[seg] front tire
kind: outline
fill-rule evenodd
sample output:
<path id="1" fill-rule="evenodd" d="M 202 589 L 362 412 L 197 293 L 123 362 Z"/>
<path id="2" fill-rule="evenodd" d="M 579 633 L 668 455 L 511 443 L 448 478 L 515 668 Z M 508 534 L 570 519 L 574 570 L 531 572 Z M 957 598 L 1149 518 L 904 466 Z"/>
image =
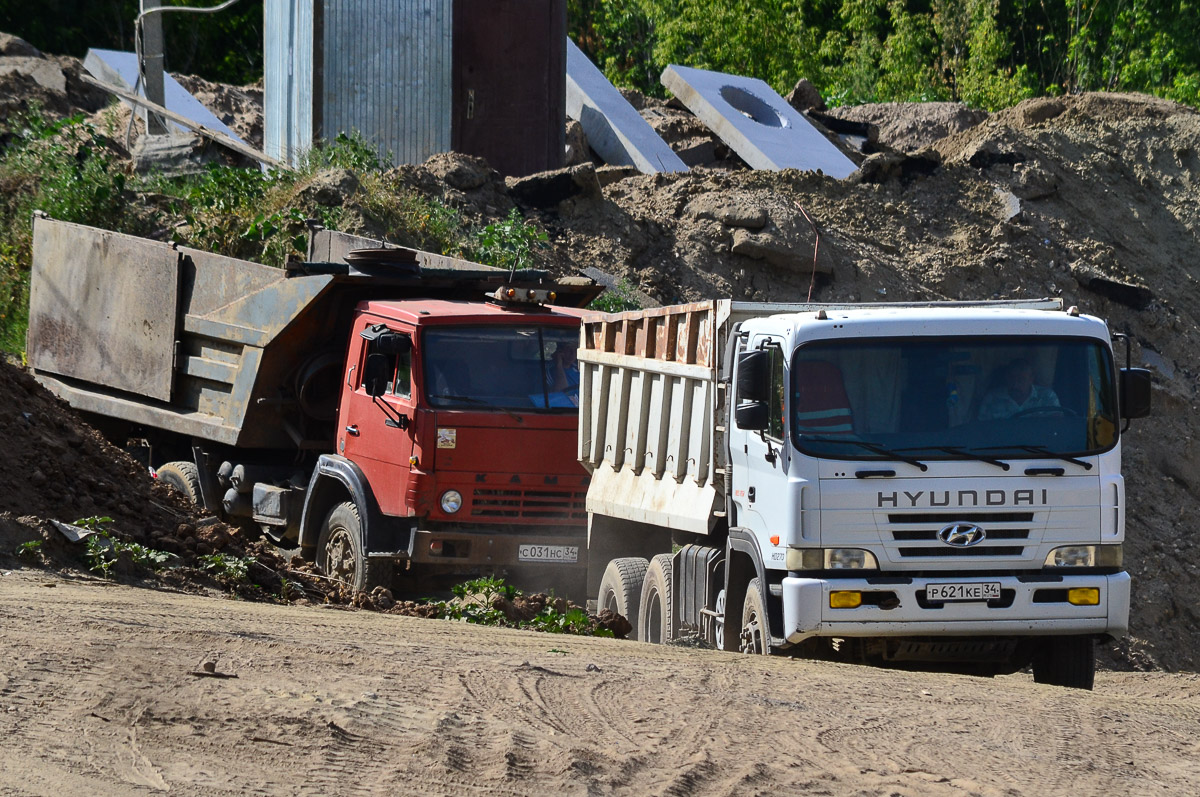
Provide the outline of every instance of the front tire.
<path id="1" fill-rule="evenodd" d="M 749 654 L 770 655 L 771 649 L 769 623 L 765 608 L 765 600 L 759 578 L 753 578 L 748 585 L 743 604 L 740 643 L 741 652 Z"/>
<path id="2" fill-rule="evenodd" d="M 597 611 L 607 609 L 625 617 L 633 628 L 637 629 L 641 592 L 649 562 L 645 559 L 634 557 L 625 557 L 610 561 L 604 572 L 600 585 L 597 603 Z"/>
<path id="3" fill-rule="evenodd" d="M 363 544 L 362 523 L 356 506 L 349 501 L 333 506 L 323 523 L 317 546 L 317 564 L 326 576 L 343 582 L 356 591 L 368 591 L 377 586 L 390 586 L 392 562 L 372 561 L 366 556 Z"/>
<path id="4" fill-rule="evenodd" d="M 1034 679 L 1037 683 L 1089 690 L 1094 689 L 1095 659 L 1093 638 L 1086 636 L 1051 637 L 1043 641 L 1032 662 Z"/>
<path id="5" fill-rule="evenodd" d="M 637 640 L 654 644 L 664 644 L 674 639 L 672 572 L 672 556 L 668 554 L 658 554 L 650 561 L 641 590 L 637 627 Z"/>

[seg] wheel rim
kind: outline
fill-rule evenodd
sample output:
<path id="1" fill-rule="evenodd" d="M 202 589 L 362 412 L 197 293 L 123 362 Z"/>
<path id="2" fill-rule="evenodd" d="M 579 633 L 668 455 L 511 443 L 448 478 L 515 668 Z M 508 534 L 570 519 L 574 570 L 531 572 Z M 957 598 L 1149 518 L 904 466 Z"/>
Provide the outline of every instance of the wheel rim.
<path id="1" fill-rule="evenodd" d="M 716 615 L 713 626 L 715 638 L 715 643 L 718 650 L 725 650 L 725 645 L 724 635 L 725 629 L 726 591 L 723 589 L 719 591 L 716 600 L 715 609 Z"/>
<path id="2" fill-rule="evenodd" d="M 761 626 L 757 612 L 752 612 L 749 619 L 745 621 L 740 636 L 740 652 L 750 654 L 760 654 L 763 650 L 763 638 Z"/>
<path id="3" fill-rule="evenodd" d="M 354 584 L 356 573 L 354 551 L 349 531 L 344 528 L 335 528 L 331 533 L 325 547 L 324 554 L 324 569 L 327 575 L 350 584 Z"/>

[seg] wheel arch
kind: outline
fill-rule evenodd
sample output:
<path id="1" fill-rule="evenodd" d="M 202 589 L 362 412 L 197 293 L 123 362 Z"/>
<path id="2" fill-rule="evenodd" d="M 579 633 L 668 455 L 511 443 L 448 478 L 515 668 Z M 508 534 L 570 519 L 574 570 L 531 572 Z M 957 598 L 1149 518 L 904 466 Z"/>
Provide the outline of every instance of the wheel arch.
<path id="1" fill-rule="evenodd" d="M 342 456 L 334 455 L 322 455 L 318 459 L 307 488 L 300 526 L 299 545 L 305 558 L 310 558 L 315 550 L 323 522 L 335 505 L 348 501 L 354 504 L 360 517 L 363 549 L 367 554 L 380 553 L 390 554 L 398 558 L 411 556 L 415 527 L 413 519 L 384 515 L 379 508 L 369 481 L 358 465 Z"/>
<path id="2" fill-rule="evenodd" d="M 768 617 L 770 632 L 776 643 L 782 644 L 782 603 L 780 598 L 772 593 L 771 586 L 779 581 L 773 582 L 763 563 L 757 540 L 751 532 L 745 528 L 733 527 L 728 532 L 725 574 L 726 608 L 727 616 L 732 607 L 740 607 L 750 581 L 757 577 L 763 586 L 765 607 Z M 725 635 L 737 634 L 740 629 L 732 628 L 727 618 L 725 625 Z"/>

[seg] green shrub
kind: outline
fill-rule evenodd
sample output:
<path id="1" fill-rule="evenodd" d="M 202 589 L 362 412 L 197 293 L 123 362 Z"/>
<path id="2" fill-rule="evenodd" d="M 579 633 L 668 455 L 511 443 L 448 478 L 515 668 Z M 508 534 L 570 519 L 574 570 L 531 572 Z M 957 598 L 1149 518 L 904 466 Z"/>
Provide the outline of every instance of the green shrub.
<path id="1" fill-rule="evenodd" d="M 512 270 L 519 270 L 533 267 L 538 257 L 536 250 L 548 248 L 548 236 L 534 224 L 525 222 L 519 210 L 514 207 L 504 220 L 487 225 L 476 232 L 468 248 L 470 257 L 481 263 Z"/>

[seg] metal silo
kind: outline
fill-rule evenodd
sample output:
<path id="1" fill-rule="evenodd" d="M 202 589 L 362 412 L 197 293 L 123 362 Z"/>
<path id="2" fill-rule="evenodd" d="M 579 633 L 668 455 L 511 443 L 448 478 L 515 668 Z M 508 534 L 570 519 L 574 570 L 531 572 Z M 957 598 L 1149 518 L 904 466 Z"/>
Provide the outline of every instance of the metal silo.
<path id="1" fill-rule="evenodd" d="M 422 162 L 431 155 L 453 149 L 482 156 L 504 174 L 524 174 L 556 167 L 562 164 L 565 109 L 565 0 L 266 0 L 264 8 L 265 45 L 265 149 L 268 154 L 294 164 L 315 141 L 334 139 L 339 133 L 359 132 L 394 164 Z"/>

